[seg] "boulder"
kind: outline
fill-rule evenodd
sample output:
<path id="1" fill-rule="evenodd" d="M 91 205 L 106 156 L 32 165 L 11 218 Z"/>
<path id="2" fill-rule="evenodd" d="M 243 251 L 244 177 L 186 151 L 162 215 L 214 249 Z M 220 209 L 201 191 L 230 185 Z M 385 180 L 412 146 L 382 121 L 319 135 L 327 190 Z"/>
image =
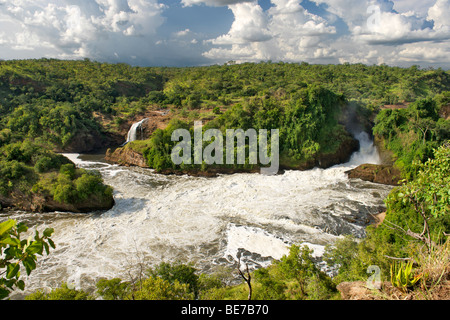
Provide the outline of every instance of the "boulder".
<path id="1" fill-rule="evenodd" d="M 400 170 L 391 165 L 363 164 L 355 168 L 347 171 L 346 172 L 349 178 L 358 178 L 362 180 L 377 183 L 389 185 L 397 186 L 401 183 L 399 181 L 402 179 Z"/>
<path id="2" fill-rule="evenodd" d="M 121 165 L 128 166 L 136 166 L 145 168 L 149 168 L 144 157 L 142 153 L 132 149 L 133 148 L 124 147 L 118 148 L 113 151 L 110 149 L 106 150 L 105 160 Z"/>

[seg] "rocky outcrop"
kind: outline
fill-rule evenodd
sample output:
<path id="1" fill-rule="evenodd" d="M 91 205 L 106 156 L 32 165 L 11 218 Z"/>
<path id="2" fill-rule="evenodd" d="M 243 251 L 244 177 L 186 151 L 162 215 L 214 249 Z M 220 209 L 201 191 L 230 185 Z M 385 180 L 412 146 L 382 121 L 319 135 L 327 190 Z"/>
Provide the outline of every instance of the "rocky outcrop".
<path id="1" fill-rule="evenodd" d="M 358 178 L 362 180 L 377 183 L 396 186 L 399 185 L 399 181 L 402 179 L 400 170 L 390 165 L 363 164 L 359 166 L 346 172 L 349 178 Z"/>
<path id="2" fill-rule="evenodd" d="M 342 282 L 337 285 L 337 289 L 340 293 L 343 300 L 386 300 L 399 299 L 406 300 L 411 299 L 414 297 L 409 294 L 402 294 L 398 289 L 394 288 L 390 282 L 386 281 L 370 284 L 369 287 L 367 282 L 359 281 L 355 281 L 353 282 Z"/>
<path id="3" fill-rule="evenodd" d="M 448 105 L 442 105 L 439 111 L 439 116 L 447 120 L 449 120 L 450 118 L 450 104 L 446 104 Z"/>
<path id="4" fill-rule="evenodd" d="M 318 156 L 316 166 L 323 168 L 328 168 L 335 165 L 339 164 L 344 163 L 350 160 L 351 156 L 354 152 L 358 151 L 359 147 L 359 141 L 350 137 L 343 141 L 336 152 L 327 154 L 321 154 Z"/>
<path id="5" fill-rule="evenodd" d="M 156 129 L 162 129 L 166 128 L 168 123 L 173 116 L 169 110 L 157 111 L 159 110 L 149 110 L 142 114 L 137 115 L 122 123 L 117 130 L 117 134 L 121 137 L 117 146 L 123 144 L 127 139 L 127 135 L 129 130 L 133 124 L 142 120 L 145 119 L 147 120 L 142 123 L 142 128 L 141 135 L 138 139 L 148 139 L 151 135 Z"/>
<path id="6" fill-rule="evenodd" d="M 9 207 L 30 212 L 46 212 L 59 211 L 63 212 L 86 213 L 94 211 L 102 211 L 111 209 L 115 203 L 113 196 L 100 198 L 92 195 L 89 199 L 75 203 L 61 203 L 56 201 L 50 196 L 43 195 L 38 193 L 25 194 L 16 190 L 8 195 L 9 196 L 0 195 L 0 207 L 7 208 Z"/>
<path id="7" fill-rule="evenodd" d="M 400 170 L 394 166 L 395 158 L 394 154 L 389 150 L 385 148 L 384 144 L 384 140 L 380 137 L 375 135 L 373 140 L 378 152 L 382 164 L 363 164 L 353 169 L 346 172 L 349 178 L 358 178 L 362 180 L 377 183 L 389 185 L 398 186 L 399 182 L 402 178 L 402 175 Z"/>
<path id="8" fill-rule="evenodd" d="M 113 197 L 102 199 L 96 197 L 92 197 L 85 201 L 74 204 L 70 204 L 60 203 L 50 198 L 46 198 L 44 202 L 41 205 L 41 211 L 61 211 L 65 212 L 86 213 L 96 211 L 105 211 L 110 209 L 114 206 L 115 202 Z"/>
<path id="9" fill-rule="evenodd" d="M 105 160 L 121 165 L 128 166 L 137 166 L 145 168 L 149 168 L 143 155 L 143 154 L 136 151 L 126 146 L 121 148 L 118 148 L 113 151 L 110 149 L 106 150 Z"/>
<path id="10" fill-rule="evenodd" d="M 340 292 L 342 300 L 421 300 L 425 299 L 434 300 L 449 300 L 450 296 L 450 282 L 444 278 L 439 284 L 427 289 L 426 291 L 422 288 L 411 290 L 404 292 L 395 287 L 388 281 L 383 281 L 378 284 L 378 288 L 372 288 L 368 287 L 367 282 L 360 281 L 348 282 L 342 282 L 337 285 L 337 290 Z"/>

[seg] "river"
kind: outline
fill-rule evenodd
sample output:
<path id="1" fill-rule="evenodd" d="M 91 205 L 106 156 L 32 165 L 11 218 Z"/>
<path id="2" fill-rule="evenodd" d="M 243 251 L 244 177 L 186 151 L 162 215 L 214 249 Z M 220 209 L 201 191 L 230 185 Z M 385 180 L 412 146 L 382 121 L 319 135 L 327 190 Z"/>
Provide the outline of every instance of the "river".
<path id="1" fill-rule="evenodd" d="M 265 266 L 287 253 L 290 244 L 305 244 L 314 250 L 313 255 L 319 258 L 323 253 L 325 245 L 331 244 L 344 234 L 352 234 L 360 238 L 365 236 L 365 227 L 371 216 L 379 213 L 384 207 L 383 200 L 393 187 L 349 178 L 344 172 L 363 163 L 380 163 L 376 150 L 366 136 L 360 136 L 361 150 L 353 154 L 350 162 L 325 169 L 317 168 L 305 171 L 287 171 L 280 175 L 242 174 L 222 175 L 212 178 L 155 174 L 153 170 L 134 167 L 124 167 L 105 162 L 103 155 L 64 154 L 80 168 L 100 170 L 105 182 L 114 188 L 115 205 L 110 211 L 81 214 L 54 212 L 41 214 L 18 211 L 1 212 L 0 219 L 12 218 L 26 222 L 30 229 L 42 231 L 48 226 L 56 230 L 52 237 L 57 247 L 47 256 L 39 257 L 36 270 L 29 276 L 23 275 L 27 291 L 14 293 L 11 297 L 18 299 L 37 289 L 57 287 L 64 281 L 78 288 L 93 289 L 97 279 L 119 277 L 126 279 L 142 264 L 153 266 L 163 261 L 191 263 L 201 272 L 212 272 L 221 266 L 231 266 L 236 262 L 238 254 L 253 268 Z"/>

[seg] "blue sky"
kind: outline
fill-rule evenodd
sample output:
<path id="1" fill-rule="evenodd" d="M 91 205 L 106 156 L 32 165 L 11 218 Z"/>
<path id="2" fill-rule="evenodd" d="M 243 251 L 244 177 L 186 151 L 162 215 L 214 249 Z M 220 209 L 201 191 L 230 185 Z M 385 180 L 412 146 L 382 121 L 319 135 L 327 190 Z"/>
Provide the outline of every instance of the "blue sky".
<path id="1" fill-rule="evenodd" d="M 273 61 L 323 63 L 345 63 L 384 64 L 402 66 L 419 65 L 423 67 L 450 68 L 450 0 L 252 0 L 49 0 L 0 0 L 0 59 L 15 59 L 48 57 L 64 59 L 75 59 L 88 58 L 99 61 L 120 62 L 144 66 L 186 66 L 222 64 L 228 61 L 245 62 Z"/>

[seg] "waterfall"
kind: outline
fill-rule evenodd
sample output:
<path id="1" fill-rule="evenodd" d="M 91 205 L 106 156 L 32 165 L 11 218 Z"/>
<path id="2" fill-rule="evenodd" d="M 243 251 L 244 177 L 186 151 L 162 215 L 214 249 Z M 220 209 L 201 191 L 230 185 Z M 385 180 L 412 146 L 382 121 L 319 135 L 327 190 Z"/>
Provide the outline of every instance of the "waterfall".
<path id="1" fill-rule="evenodd" d="M 138 122 L 134 123 L 133 124 L 129 130 L 127 135 L 127 139 L 125 143 L 123 145 L 131 141 L 132 141 L 144 138 L 143 137 L 143 130 L 142 125 L 146 120 L 147 122 L 148 118 L 144 118 Z M 139 138 L 138 136 L 138 131 L 140 134 Z"/>
<path id="2" fill-rule="evenodd" d="M 374 144 L 373 141 L 366 132 L 361 131 L 361 132 L 355 134 L 355 138 L 359 141 L 360 145 L 360 150 L 354 153 L 353 154 L 349 162 L 350 165 L 358 165 L 367 163 L 374 164 L 380 164 L 381 162 L 380 156 L 378 152 L 377 148 Z"/>

